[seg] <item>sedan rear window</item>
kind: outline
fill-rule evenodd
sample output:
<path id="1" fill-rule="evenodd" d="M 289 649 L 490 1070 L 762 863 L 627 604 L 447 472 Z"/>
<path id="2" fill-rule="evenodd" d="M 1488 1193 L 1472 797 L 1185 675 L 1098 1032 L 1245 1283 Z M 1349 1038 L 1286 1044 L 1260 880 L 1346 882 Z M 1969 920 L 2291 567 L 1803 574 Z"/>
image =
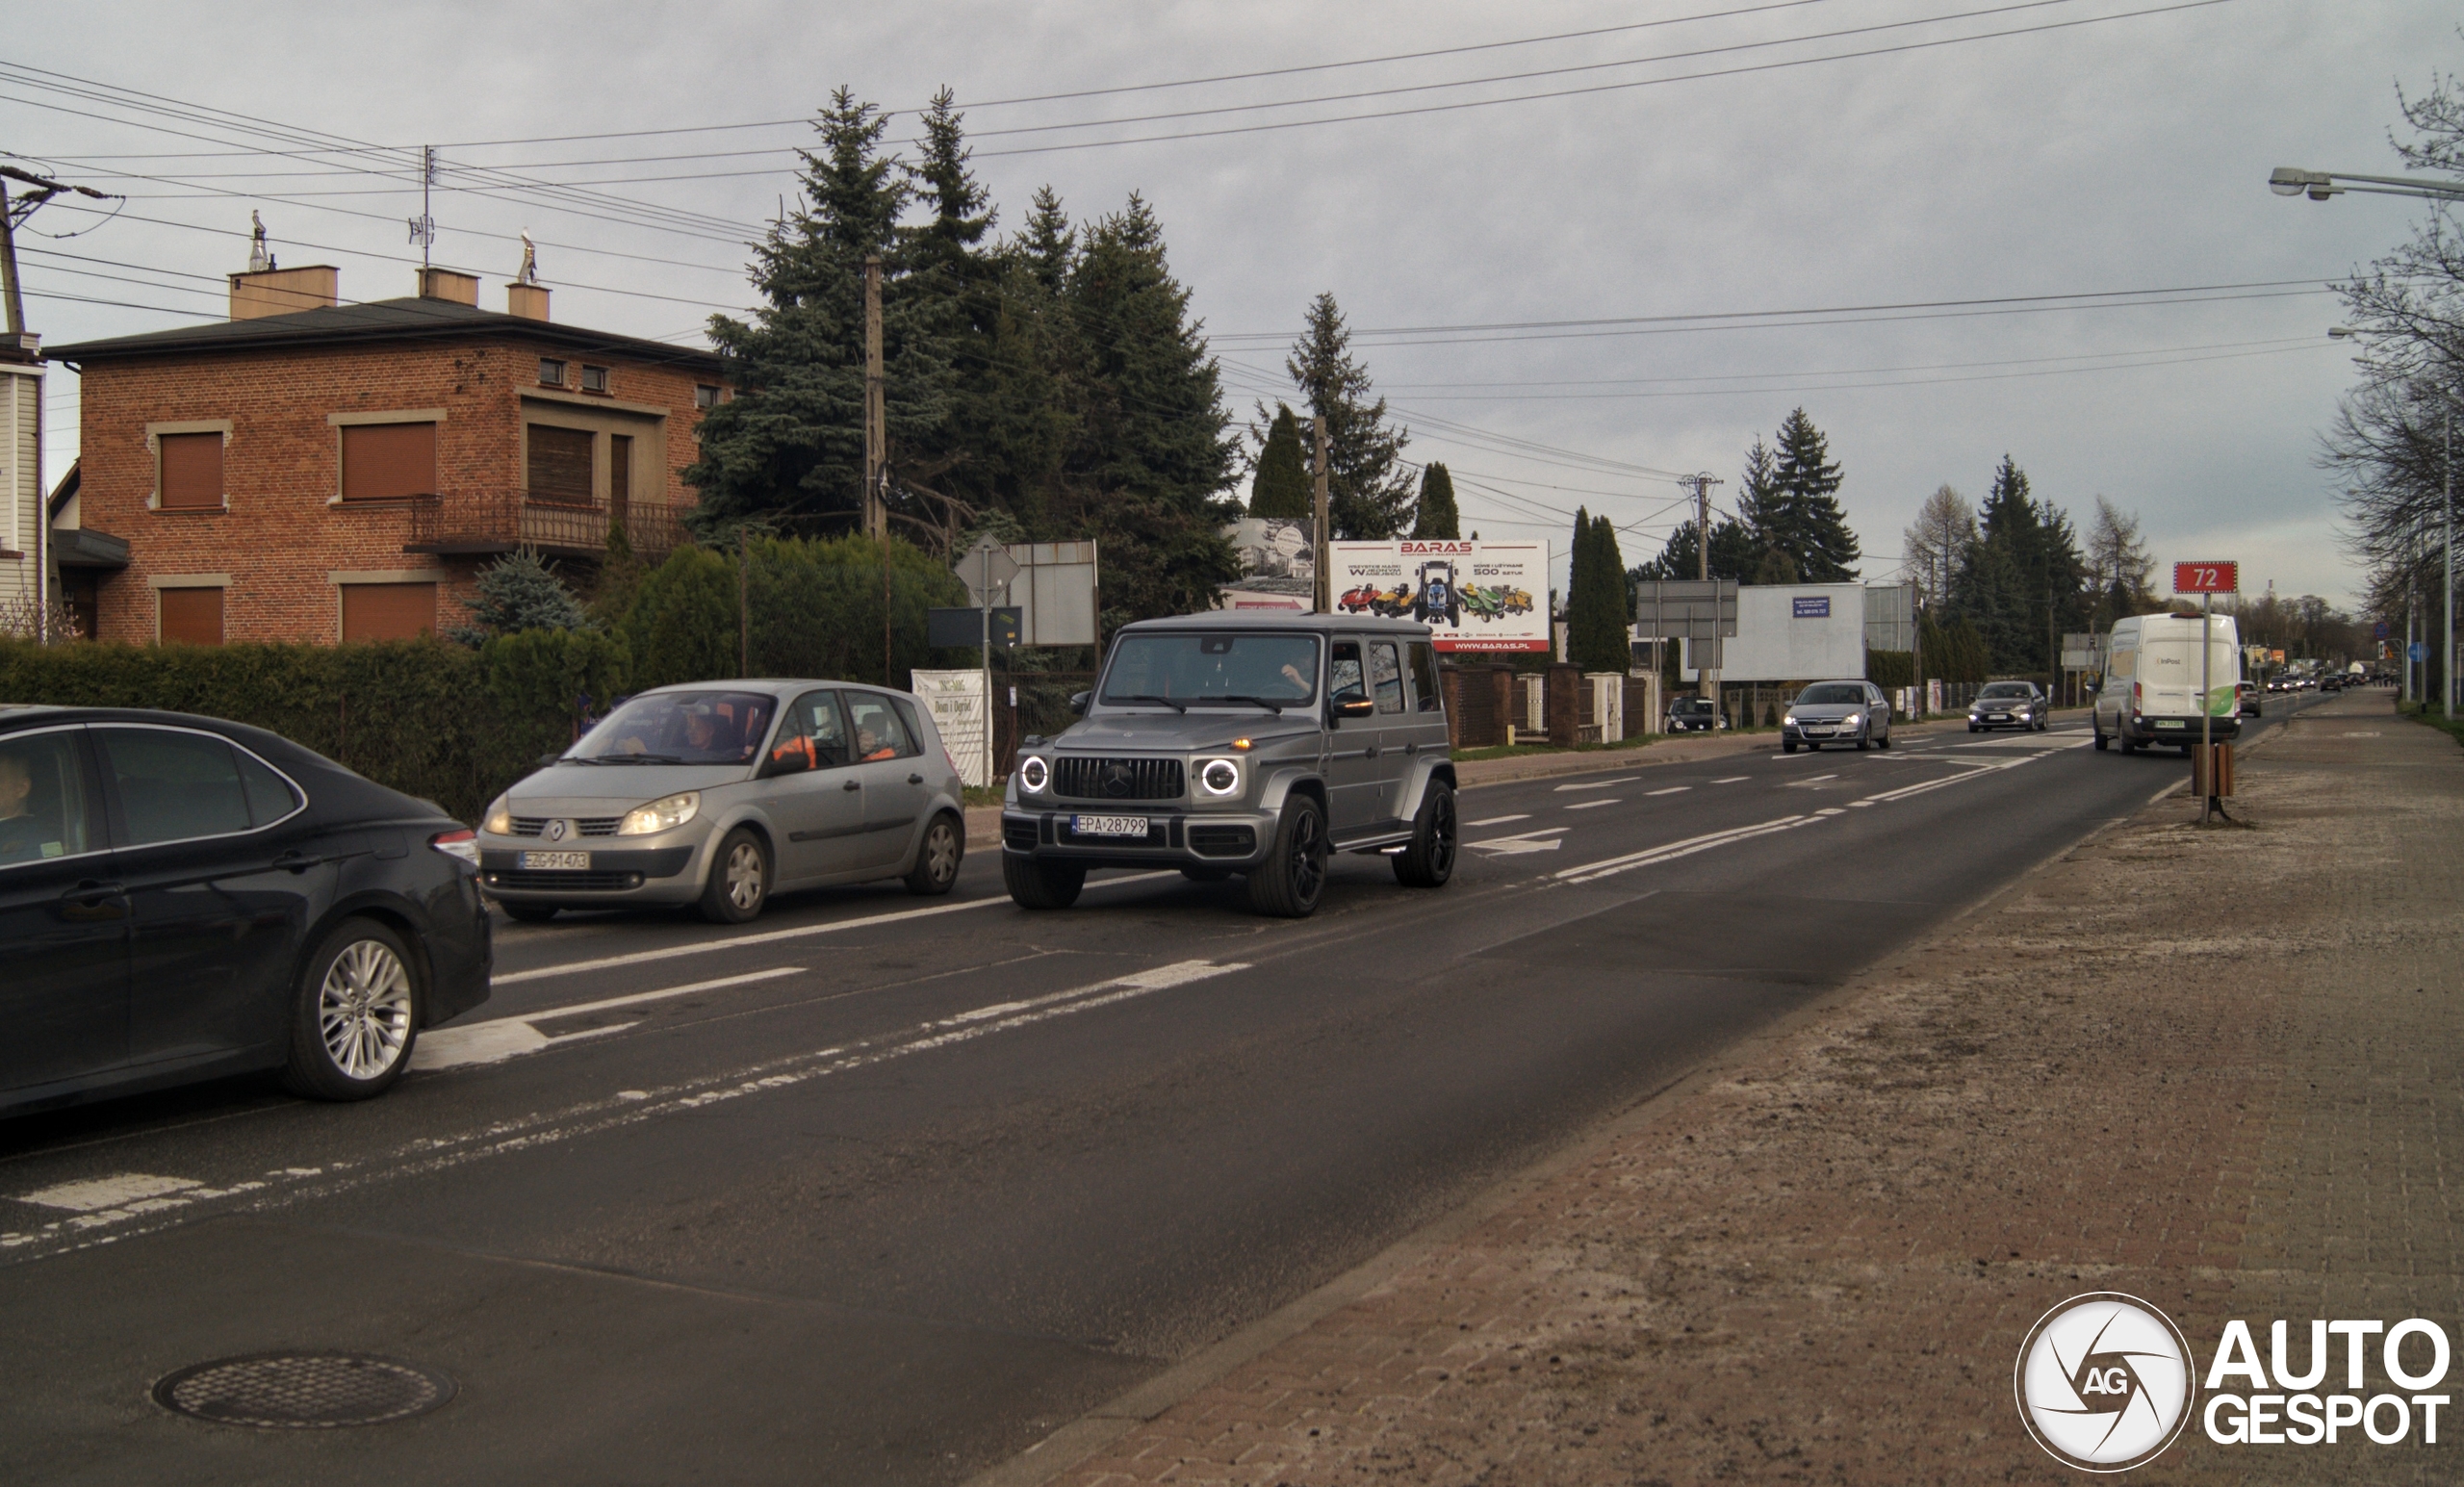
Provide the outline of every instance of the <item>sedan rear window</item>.
<path id="1" fill-rule="evenodd" d="M 592 730 L 567 756 L 614 763 L 740 764 L 750 762 L 767 735 L 777 705 L 775 699 L 762 694 L 713 690 L 649 694 L 632 699 Z"/>
<path id="2" fill-rule="evenodd" d="M 110 773 L 116 782 L 130 844 L 137 845 L 186 840 L 249 832 L 255 821 L 233 749 L 218 736 L 165 730 L 111 728 L 94 730 Z"/>

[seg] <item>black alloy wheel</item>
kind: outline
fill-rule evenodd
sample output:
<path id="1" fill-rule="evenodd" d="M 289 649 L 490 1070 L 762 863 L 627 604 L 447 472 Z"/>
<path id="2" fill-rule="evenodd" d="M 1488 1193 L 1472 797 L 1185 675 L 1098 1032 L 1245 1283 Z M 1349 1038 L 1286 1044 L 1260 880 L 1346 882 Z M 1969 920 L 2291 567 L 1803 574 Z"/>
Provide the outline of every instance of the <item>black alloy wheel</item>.
<path id="1" fill-rule="evenodd" d="M 955 883 L 963 856 L 963 833 L 948 811 L 937 814 L 926 829 L 912 868 L 903 880 L 910 892 L 921 896 L 937 896 L 948 893 Z"/>
<path id="2" fill-rule="evenodd" d="M 1084 886 L 1088 869 L 1081 865 L 1040 861 L 1031 856 L 1004 853 L 1002 860 L 1005 887 L 1017 906 L 1032 910 L 1054 910 L 1067 909 L 1076 902 Z"/>
<path id="3" fill-rule="evenodd" d="M 1287 801 L 1268 859 L 1248 874 L 1245 886 L 1250 909 L 1268 916 L 1297 918 L 1309 916 L 1317 907 L 1325 883 L 1328 850 L 1322 810 L 1313 797 L 1298 794 Z"/>
<path id="4" fill-rule="evenodd" d="M 1450 878 L 1456 860 L 1458 829 L 1453 788 L 1439 781 L 1432 781 L 1416 820 L 1411 843 L 1392 859 L 1397 880 L 1409 886 L 1434 887 L 1443 885 Z"/>

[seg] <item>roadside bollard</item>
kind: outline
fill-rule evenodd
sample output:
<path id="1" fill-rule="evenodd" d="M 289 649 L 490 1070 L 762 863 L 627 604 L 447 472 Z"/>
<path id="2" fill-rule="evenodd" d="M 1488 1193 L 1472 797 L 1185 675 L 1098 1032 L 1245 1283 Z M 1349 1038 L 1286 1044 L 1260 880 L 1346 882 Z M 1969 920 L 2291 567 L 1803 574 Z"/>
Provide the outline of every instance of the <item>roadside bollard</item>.
<path id="1" fill-rule="evenodd" d="M 2205 745 L 2194 750 L 2192 757 L 2194 793 L 2202 800 L 2202 820 L 2211 812 L 2226 819 L 2221 800 L 2234 794 L 2233 745 L 2229 741 Z"/>

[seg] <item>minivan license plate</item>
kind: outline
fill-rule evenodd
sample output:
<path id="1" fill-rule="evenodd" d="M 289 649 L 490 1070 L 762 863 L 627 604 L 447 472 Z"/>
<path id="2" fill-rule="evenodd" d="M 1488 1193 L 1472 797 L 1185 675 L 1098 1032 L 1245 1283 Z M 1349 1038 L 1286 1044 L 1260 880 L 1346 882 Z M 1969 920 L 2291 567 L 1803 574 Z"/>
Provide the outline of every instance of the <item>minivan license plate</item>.
<path id="1" fill-rule="evenodd" d="M 587 852 L 526 851 L 519 856 L 521 869 L 534 871 L 587 871 L 590 867 L 591 854 Z"/>
<path id="2" fill-rule="evenodd" d="M 1149 834 L 1149 823 L 1147 818 L 1140 816 L 1097 815 L 1075 815 L 1072 820 L 1072 833 L 1079 835 L 1143 838 Z"/>

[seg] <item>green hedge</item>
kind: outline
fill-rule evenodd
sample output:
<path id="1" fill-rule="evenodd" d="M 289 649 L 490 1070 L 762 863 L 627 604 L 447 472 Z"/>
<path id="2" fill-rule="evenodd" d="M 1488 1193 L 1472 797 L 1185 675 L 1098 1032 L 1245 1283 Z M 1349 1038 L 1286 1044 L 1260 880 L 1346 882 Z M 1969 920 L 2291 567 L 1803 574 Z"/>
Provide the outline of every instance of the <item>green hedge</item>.
<path id="1" fill-rule="evenodd" d="M 564 747 L 573 736 L 578 698 L 586 692 L 601 707 L 627 686 L 629 668 L 622 644 L 603 634 L 572 631 L 535 631 L 492 639 L 478 651 L 432 640 L 339 645 L 244 643 L 215 647 L 83 644 L 49 647 L 0 640 L 0 701 L 148 708 L 192 713 L 260 726 L 339 761 L 376 782 L 436 803 L 460 819 L 473 822 L 493 797 L 531 768 L 540 754 Z"/>

